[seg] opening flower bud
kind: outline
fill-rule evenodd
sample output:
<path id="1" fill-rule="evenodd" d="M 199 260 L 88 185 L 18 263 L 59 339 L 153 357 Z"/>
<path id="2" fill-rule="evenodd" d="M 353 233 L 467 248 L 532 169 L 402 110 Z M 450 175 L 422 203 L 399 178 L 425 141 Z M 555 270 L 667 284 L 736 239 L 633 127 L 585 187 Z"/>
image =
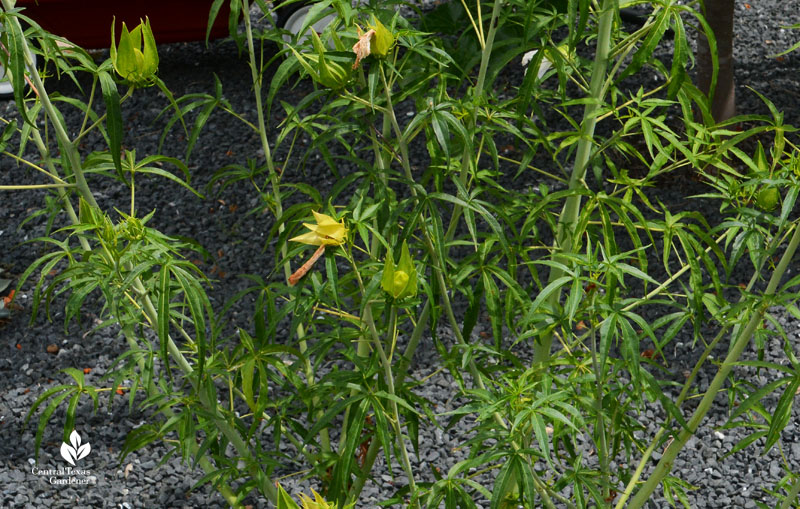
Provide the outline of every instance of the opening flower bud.
<path id="1" fill-rule="evenodd" d="M 367 26 L 374 31 L 371 43 L 371 54 L 378 58 L 386 58 L 394 46 L 395 42 L 395 38 L 391 31 L 387 28 L 373 15 L 372 18 L 372 23 Z"/>
<path id="2" fill-rule="evenodd" d="M 293 242 L 298 242 L 310 245 L 329 245 L 334 246 L 343 244 L 346 239 L 347 229 L 344 224 L 344 220 L 338 222 L 330 216 L 314 211 L 312 211 L 317 224 L 306 223 L 302 223 L 310 232 L 288 239 Z"/>
<path id="3" fill-rule="evenodd" d="M 115 19 L 112 23 L 110 55 L 115 71 L 123 78 L 137 86 L 149 86 L 158 68 L 159 60 L 155 40 L 149 22 L 149 18 L 142 22 L 130 32 L 123 21 L 119 45 L 117 46 L 115 36 Z"/>
<path id="4" fill-rule="evenodd" d="M 387 252 L 386 260 L 381 282 L 382 288 L 385 291 L 397 300 L 415 296 L 417 292 L 417 274 L 416 269 L 411 258 L 407 243 L 403 242 L 400 259 L 399 263 L 395 266 L 391 250 Z"/>

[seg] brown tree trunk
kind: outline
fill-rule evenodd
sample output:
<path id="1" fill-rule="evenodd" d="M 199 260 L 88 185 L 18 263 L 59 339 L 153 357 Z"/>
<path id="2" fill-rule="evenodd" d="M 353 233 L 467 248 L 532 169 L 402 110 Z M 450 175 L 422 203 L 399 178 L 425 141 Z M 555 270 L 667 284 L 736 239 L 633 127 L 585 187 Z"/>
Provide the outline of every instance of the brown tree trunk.
<path id="1" fill-rule="evenodd" d="M 716 122 L 727 120 L 735 115 L 734 65 L 733 54 L 734 0 L 704 0 L 704 15 L 715 35 L 719 65 L 719 70 L 711 104 L 711 113 Z M 698 84 L 700 89 L 709 96 L 713 69 L 710 49 L 704 33 L 700 32 L 698 38 L 697 58 L 698 62 Z"/>

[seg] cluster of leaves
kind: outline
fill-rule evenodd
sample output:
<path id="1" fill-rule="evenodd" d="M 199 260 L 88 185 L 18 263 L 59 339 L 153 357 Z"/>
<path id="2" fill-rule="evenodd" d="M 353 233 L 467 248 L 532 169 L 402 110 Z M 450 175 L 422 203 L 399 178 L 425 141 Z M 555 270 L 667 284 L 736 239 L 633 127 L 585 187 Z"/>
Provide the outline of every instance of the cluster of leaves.
<path id="1" fill-rule="evenodd" d="M 687 80 L 688 46 L 684 17 L 702 19 L 692 8 L 668 2 L 655 4 L 642 26 L 628 32 L 618 22 L 617 2 L 499 0 L 484 4 L 448 3 L 409 19 L 386 1 L 354 8 L 348 0 L 323 0 L 309 10 L 307 27 L 333 11 L 337 18 L 321 33 L 285 45 L 280 29 L 254 34 L 247 18 L 237 40 L 247 43 L 259 118 L 249 125 L 261 135 L 264 160 L 222 168 L 211 182 L 221 188 L 250 182 L 263 201 L 258 210 L 271 212 L 269 242 L 277 245 L 273 268 L 219 310 L 212 309 L 204 288 L 205 277 L 181 253 L 198 247 L 160 234 L 135 215 L 135 175 L 161 176 L 189 187 L 187 168 L 176 159 L 121 153 L 121 99 L 110 73 L 112 64 L 50 54 L 66 73 L 82 69 L 100 82 L 108 113 L 104 123 L 87 101 L 73 100 L 103 131 L 111 151 L 61 161 L 70 183 L 55 190 L 56 202 L 70 214 L 74 191 L 81 195 L 73 224 L 42 240 L 56 248 L 29 268 L 22 280 L 39 271 L 34 306 L 67 292 L 66 321 L 76 317 L 88 294 L 102 292 L 108 325 L 117 324 L 128 347 L 107 379 L 132 379 L 131 406 L 138 390 L 155 417 L 129 435 L 123 453 L 178 435 L 173 451 L 203 468 L 206 476 L 234 506 L 255 489 L 278 506 L 296 507 L 271 475 L 305 470 L 322 484 L 325 498 L 303 499 L 304 506 L 355 503 L 378 455 L 401 465 L 408 482 L 387 502 L 429 507 L 472 507 L 483 497 L 495 508 L 516 504 L 585 507 L 624 503 L 637 485 L 641 468 L 611 469 L 611 463 L 634 465 L 678 435 L 677 444 L 696 430 L 699 420 L 686 418 L 680 405 L 693 391 L 694 370 L 677 400 L 668 394 L 667 345 L 687 335 L 710 351 L 730 332 L 732 353 L 745 344 L 770 305 L 781 305 L 800 316 L 793 303 L 798 277 L 778 286 L 786 265 L 773 265 L 776 255 L 791 256 L 797 229 L 792 213 L 800 185 L 796 148 L 787 136 L 794 131 L 767 100 L 771 116 L 750 116 L 713 126 L 705 97 Z M 440 424 L 408 369 L 421 342 L 429 339 L 468 403 L 449 415 L 451 427 L 466 416 L 477 422 L 466 459 L 426 480 L 411 466 L 408 442 L 419 457 L 420 428 Z M 752 360 L 751 364 L 787 374 L 763 389 L 736 388 L 742 400 L 730 423 L 757 428 L 736 450 L 764 437 L 772 448 L 788 418 L 800 366 L 791 355 L 791 367 Z M 652 190 L 688 167 L 711 186 L 700 198 L 717 200 L 726 219 L 716 224 L 694 211 L 671 212 Z M 213 93 L 169 99 L 167 129 L 184 124 L 187 113 L 200 110 L 188 136 L 187 158 L 215 108 L 236 115 L 217 82 Z M 82 172 L 115 178 L 131 189 L 131 213 L 116 223 L 95 204 Z M 42 395 L 28 416 L 49 400 L 40 418 L 36 445 L 56 408 L 69 397 L 65 437 L 69 435 L 81 395 L 98 396 L 77 371 L 68 371 L 78 385 L 57 387 Z M 326 193 L 275 168 L 309 160 L 318 153 L 338 180 Z M 280 103 L 286 117 L 274 132 L 265 126 L 278 90 L 308 77 L 317 88 L 297 104 Z M 225 310 L 254 294 L 253 330 L 222 337 Z M 260 81 L 268 61 L 254 51 L 257 38 L 281 43 L 264 107 Z M 667 417 L 658 436 L 645 436 L 635 413 L 656 403 Z M 12 25 L 10 71 L 18 83 L 25 38 Z M 652 90 L 629 90 L 621 84 L 644 69 L 661 76 Z M 130 72 L 147 25 L 128 33 L 127 60 L 115 63 Z M 664 475 L 664 494 L 687 505 L 686 482 Z M 674 34 L 673 59 L 666 65 L 654 55 L 667 29 Z M 40 102 L 17 94 L 21 113 L 37 118 Z M 783 387 L 779 410 L 770 415 L 760 401 Z M 167 87 L 152 75 L 153 47 L 145 36 L 147 82 Z M 749 257 L 752 279 L 742 288 L 732 277 Z M 298 272 L 290 270 L 305 248 L 300 243 L 318 247 Z M 528 70 L 518 83 L 506 78 L 527 54 Z M 771 150 L 741 148 L 755 135 L 771 142 Z M 474 478 L 489 469 L 497 472 L 491 490 Z M 246 0 L 232 1 L 231 20 L 251 8 Z M 27 122 L 19 131 L 22 147 L 36 131 Z M 169 162 L 184 173 L 183 179 L 154 165 Z M 312 140 L 303 154 L 295 154 L 301 134 Z M 738 356 L 719 371 L 724 380 Z M 767 333 L 759 332 L 755 344 L 762 349 Z M 63 58 L 79 59 L 74 69 Z"/>

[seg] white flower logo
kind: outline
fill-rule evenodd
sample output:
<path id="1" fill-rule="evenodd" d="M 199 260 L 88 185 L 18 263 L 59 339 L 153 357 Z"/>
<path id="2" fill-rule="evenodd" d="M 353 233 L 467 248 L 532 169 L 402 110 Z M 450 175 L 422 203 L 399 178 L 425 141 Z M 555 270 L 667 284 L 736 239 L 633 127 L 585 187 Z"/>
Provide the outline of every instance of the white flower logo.
<path id="1" fill-rule="evenodd" d="M 81 444 L 82 440 L 79 434 L 74 429 L 70 435 L 70 443 L 62 443 L 60 451 L 61 455 L 70 465 L 75 466 L 75 461 L 76 461 L 85 457 L 91 452 L 91 447 L 89 443 Z"/>

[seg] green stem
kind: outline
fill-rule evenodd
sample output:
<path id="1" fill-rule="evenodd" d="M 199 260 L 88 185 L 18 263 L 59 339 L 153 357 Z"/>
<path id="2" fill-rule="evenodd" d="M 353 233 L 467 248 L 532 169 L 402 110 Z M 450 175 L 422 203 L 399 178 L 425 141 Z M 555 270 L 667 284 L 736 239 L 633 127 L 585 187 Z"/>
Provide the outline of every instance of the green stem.
<path id="1" fill-rule="evenodd" d="M 364 319 L 370 331 L 373 343 L 378 353 L 384 372 L 384 376 L 387 386 L 387 390 L 391 398 L 389 402 L 393 416 L 393 420 L 397 441 L 397 446 L 401 454 L 401 462 L 408 478 L 411 501 L 410 507 L 417 508 L 418 504 L 417 500 L 418 496 L 413 472 L 402 432 L 399 410 L 396 401 L 396 397 L 394 381 L 391 364 L 387 357 L 373 320 L 371 308 L 371 304 L 367 302 L 364 312 Z"/>
<path id="2" fill-rule="evenodd" d="M 249 0 L 242 0 L 242 7 L 249 57 L 249 61 L 256 105 L 258 131 L 267 166 L 275 210 L 276 221 L 282 217 L 283 211 L 280 191 L 279 176 L 275 168 L 267 135 L 267 130 L 262 101 L 262 75 L 256 63 L 251 22 L 249 15 L 250 9 Z M 310 360 L 306 355 L 304 369 L 309 389 L 315 385 L 315 374 Z M 283 265 L 284 276 L 287 281 L 292 273 L 290 263 L 287 257 L 287 246 L 283 243 L 280 247 L 281 256 L 285 261 Z M 303 324 L 298 324 L 296 330 L 299 341 L 299 349 L 304 355 L 308 349 Z M 322 449 L 326 452 L 330 451 L 330 441 L 327 428 L 320 431 L 320 440 Z M 278 237 L 286 229 L 282 222 L 278 227 Z M 311 399 L 315 407 L 318 406 L 319 400 L 316 396 Z M 316 416 L 321 417 L 323 411 L 319 410 Z"/>
<path id="3" fill-rule="evenodd" d="M 38 129 L 31 130 L 31 135 L 37 148 L 49 171 L 51 178 L 59 182 L 64 182 L 58 175 L 58 171 L 52 162 L 49 151 Z M 57 187 L 56 191 L 67 215 L 72 223 L 76 225 L 80 224 L 80 220 L 73 207 L 65 187 Z M 79 236 L 79 242 L 85 251 L 90 251 L 90 245 L 87 239 L 83 236 Z M 27 105 L 22 106 L 27 109 Z"/>
<path id="4" fill-rule="evenodd" d="M 387 162 L 384 158 L 381 146 L 376 137 L 374 132 L 370 128 L 370 137 L 372 144 L 376 169 L 381 183 L 383 187 L 384 192 L 388 186 L 387 167 Z M 381 245 L 377 236 L 373 235 L 369 246 L 370 252 L 370 256 L 374 259 L 378 259 L 380 255 L 380 249 Z M 390 121 L 387 114 L 385 112 L 383 116 L 384 132 L 384 136 L 387 127 Z M 373 221 L 373 225 L 377 230 L 378 226 L 378 220 L 376 216 Z"/>
<path id="5" fill-rule="evenodd" d="M 630 479 L 615 508 L 616 509 L 622 509 L 625 503 L 633 493 L 634 489 L 646 466 L 650 464 L 649 459 L 657 446 L 661 443 L 661 439 L 668 430 L 672 419 L 669 415 L 653 438 L 650 444 L 643 454 L 636 469 Z M 720 341 L 730 329 L 730 326 L 725 326 L 719 332 L 715 338 L 706 348 L 696 363 L 692 371 L 686 381 L 681 392 L 675 402 L 675 407 L 680 408 L 683 403 L 688 396 L 694 380 L 708 357 Z"/>
<path id="6" fill-rule="evenodd" d="M 662 437 L 668 430 L 672 419 L 669 415 L 652 440 L 650 445 L 645 451 L 618 502 L 615 509 L 622 509 L 625 503 L 632 494 L 645 468 L 649 463 L 649 458 L 660 443 Z M 720 330 L 712 341 L 707 346 L 695 364 L 693 369 L 685 382 L 681 392 L 675 402 L 675 407 L 680 408 L 688 396 L 694 380 L 699 373 L 707 358 L 732 327 L 728 323 Z M 739 300 L 740 303 L 760 278 L 761 271 L 768 257 L 764 254 Z M 766 252 L 771 252 L 780 241 L 776 235 Z M 733 326 L 732 336 L 737 336 L 739 325 Z M 722 235 L 717 239 L 719 243 L 728 233 Z M 649 296 L 644 299 L 649 301 L 651 297 Z"/>
<path id="7" fill-rule="evenodd" d="M 0 185 L 0 190 L 28 190 L 37 189 L 60 188 L 72 188 L 76 187 L 75 184 L 65 183 L 63 184 L 48 184 L 26 185 Z"/>
<path id="8" fill-rule="evenodd" d="M 590 97 L 584 108 L 584 113 L 580 128 L 580 137 L 569 185 L 569 190 L 576 190 L 585 187 L 584 178 L 592 152 L 594 133 L 597 122 L 596 114 L 604 99 L 603 87 L 606 77 L 610 48 L 611 34 L 614 18 L 614 6 L 616 2 L 612 0 L 603 0 L 598 22 L 598 37 L 590 88 Z M 573 251 L 574 229 L 579 216 L 581 204 L 581 195 L 573 194 L 567 198 L 559 218 L 556 235 L 556 247 L 561 253 L 568 254 Z M 534 362 L 548 362 L 550 356 L 553 334 L 549 332 L 541 337 L 541 341 L 534 346 Z M 561 295 L 561 290 L 552 292 L 547 304 L 553 311 L 557 308 Z M 564 275 L 563 269 L 552 267 L 549 276 L 549 284 Z M 568 263 L 559 253 L 556 260 L 562 263 Z"/>
<path id="9" fill-rule="evenodd" d="M 398 361 L 395 367 L 395 376 L 394 383 L 396 387 L 402 384 L 406 376 L 406 370 L 411 363 L 412 359 L 429 319 L 431 306 L 430 301 L 426 301 L 422 311 L 419 316 L 417 323 L 402 356 Z M 363 473 L 370 472 L 380 449 L 380 440 L 373 440 L 370 444 L 361 469 Z M 356 478 L 348 493 L 348 500 L 353 501 L 357 500 L 361 492 L 368 477 L 367 474 Z"/>
<path id="10" fill-rule="evenodd" d="M 73 140 L 73 144 L 77 146 L 82 138 L 103 122 L 107 118 L 107 114 L 105 113 L 86 129 L 82 127 L 80 132 L 77 137 Z M 135 88 L 135 87 L 131 85 L 126 92 L 120 99 L 120 104 L 124 103 L 127 99 L 131 97 Z"/>
<path id="11" fill-rule="evenodd" d="M 352 249 L 349 243 L 346 251 L 347 259 L 353 268 L 353 273 L 355 276 L 362 296 L 366 296 L 366 291 L 359 271 L 352 253 Z M 366 359 L 370 354 L 369 342 L 359 339 L 356 346 L 356 354 L 358 358 Z M 339 445 L 339 450 L 344 450 L 347 439 L 347 432 L 346 427 L 343 427 L 340 434 Z M 344 420 L 345 423 L 349 422 L 350 406 L 345 409 Z M 355 387 L 350 390 L 350 397 L 354 396 L 360 391 Z"/>
<path id="12" fill-rule="evenodd" d="M 495 0 L 493 5 L 488 34 L 485 42 L 481 36 L 482 50 L 478 76 L 473 91 L 474 96 L 472 109 L 467 130 L 473 139 L 476 126 L 479 103 L 478 98 L 483 99 L 486 74 L 491 56 L 498 23 L 498 18 L 503 4 L 502 0 Z M 462 186 L 466 187 L 468 177 L 472 163 L 472 153 L 468 150 L 470 145 L 466 143 L 462 154 L 459 180 Z M 462 205 L 455 205 L 445 236 L 446 243 L 452 240 L 463 210 Z"/>
<path id="13" fill-rule="evenodd" d="M 595 431 L 598 436 L 598 445 L 597 449 L 600 468 L 602 478 L 603 494 L 604 499 L 608 500 L 610 487 L 609 476 L 609 462 L 607 441 L 606 434 L 607 433 L 603 406 L 604 386 L 606 377 L 604 372 L 601 378 L 600 367 L 597 356 L 596 329 L 591 330 L 591 354 L 596 386 L 594 402 L 597 421 L 595 427 Z"/>
<path id="14" fill-rule="evenodd" d="M 29 161 L 14 154 L 7 151 L 3 151 L 2 155 L 15 159 L 19 163 L 24 164 L 44 174 L 58 184 L 62 184 L 73 185 L 68 183 L 64 180 L 59 177 L 56 173 L 52 173 Z"/>
<path id="15" fill-rule="evenodd" d="M 83 134 L 89 119 L 89 114 L 92 110 L 92 106 L 95 95 L 98 79 L 98 74 L 93 75 L 92 85 L 84 114 L 83 120 L 80 128 L 78 137 L 73 141 L 77 143 L 82 134 Z"/>
<path id="16" fill-rule="evenodd" d="M 238 497 L 229 485 L 221 480 L 219 484 L 216 488 L 230 506 L 234 507 L 242 507 L 237 501 Z M 207 456 L 203 455 L 199 458 L 198 463 L 205 473 L 209 474 L 218 470 L 216 466 L 210 462 Z M 132 350 L 137 350 L 139 347 L 135 339 L 127 329 L 123 329 L 123 334 Z M 195 457 L 199 447 L 195 440 L 189 440 L 181 443 L 187 444 L 189 448 L 189 456 Z M 171 408 L 167 405 L 163 405 L 160 411 L 169 421 L 175 415 Z M 147 389 L 148 395 L 153 395 L 159 393 L 151 376 Z M 146 370 L 143 356 L 138 356 L 137 363 L 141 373 L 145 373 Z"/>
<path id="17" fill-rule="evenodd" d="M 411 182 L 415 181 L 412 174 L 409 160 L 407 144 L 404 138 L 400 127 L 395 115 L 391 95 L 391 89 L 388 84 L 382 63 L 379 67 L 382 81 L 384 88 L 384 93 L 387 103 L 387 108 L 386 113 L 395 132 L 401 155 L 401 162 L 406 178 Z M 416 189 L 410 188 L 413 196 L 417 197 Z"/>
<path id="18" fill-rule="evenodd" d="M 763 302 L 755 311 L 745 327 L 735 340 L 732 347 L 709 386 L 702 399 L 687 425 L 669 446 L 656 466 L 654 471 L 632 499 L 629 508 L 635 509 L 643 506 L 664 478 L 670 472 L 674 460 L 679 452 L 694 433 L 710 409 L 717 394 L 723 386 L 728 375 L 750 341 L 753 334 L 761 322 L 768 306 L 767 302 Z M 795 230 L 788 245 L 772 275 L 764 292 L 764 297 L 773 296 L 800 242 L 800 229 L 795 224 Z M 744 312 L 753 312 L 749 310 Z"/>

